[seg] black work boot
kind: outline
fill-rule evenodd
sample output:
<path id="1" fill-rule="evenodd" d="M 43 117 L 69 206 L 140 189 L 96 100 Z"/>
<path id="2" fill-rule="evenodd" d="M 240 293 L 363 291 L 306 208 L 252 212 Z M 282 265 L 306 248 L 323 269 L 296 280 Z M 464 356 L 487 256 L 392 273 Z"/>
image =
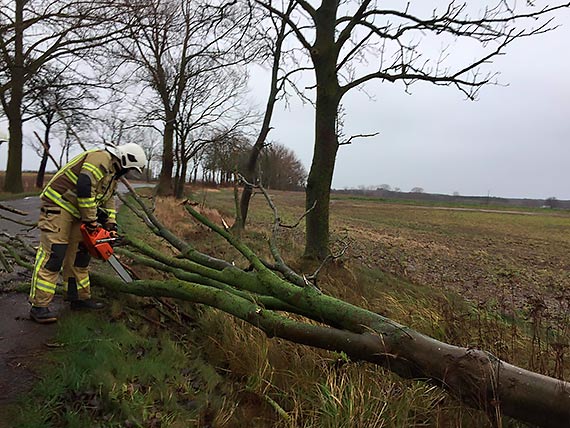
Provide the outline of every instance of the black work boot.
<path id="1" fill-rule="evenodd" d="M 52 323 L 57 321 L 57 317 L 55 313 L 50 311 L 48 307 L 40 307 L 32 306 L 30 313 L 30 318 L 36 322 L 44 324 L 47 323 Z"/>
<path id="2" fill-rule="evenodd" d="M 68 280 L 67 289 L 64 295 L 64 301 L 74 301 L 79 299 L 78 295 L 77 284 L 76 279 L 73 277 L 69 277 Z"/>
<path id="3" fill-rule="evenodd" d="M 98 302 L 90 298 L 89 299 L 81 300 L 74 300 L 70 302 L 70 306 L 71 310 L 97 310 L 102 309 L 104 308 L 104 304 L 100 302 Z"/>

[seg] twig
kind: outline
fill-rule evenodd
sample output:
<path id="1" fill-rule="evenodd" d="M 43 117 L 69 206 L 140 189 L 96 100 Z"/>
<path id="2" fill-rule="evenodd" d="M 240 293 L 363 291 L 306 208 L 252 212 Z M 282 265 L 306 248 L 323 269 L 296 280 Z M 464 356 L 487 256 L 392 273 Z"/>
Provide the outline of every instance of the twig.
<path id="1" fill-rule="evenodd" d="M 31 256 L 35 256 L 36 252 L 36 249 L 31 245 L 24 240 L 19 236 L 18 235 L 14 236 L 11 235 L 5 232 L 0 232 L 0 235 L 3 236 L 7 237 L 10 241 L 15 241 L 19 242 L 22 248 Z"/>
<path id="2" fill-rule="evenodd" d="M 280 227 L 292 229 L 297 227 L 300 223 L 310 212 L 314 210 L 317 204 L 317 201 L 315 200 L 312 206 L 303 213 L 299 218 L 296 223 L 292 225 L 287 225 L 282 223 L 278 223 Z"/>
<path id="3" fill-rule="evenodd" d="M 14 259 L 17 264 L 29 270 L 33 270 L 33 264 L 27 262 L 23 260 L 23 259 L 16 251 L 13 247 L 4 242 L 0 242 L 0 245 L 3 246 Z"/>
<path id="4" fill-rule="evenodd" d="M 13 272 L 13 268 L 12 267 L 6 258 L 3 252 L 3 251 L 0 250 L 0 262 L 8 273 L 12 273 Z"/>
<path id="5" fill-rule="evenodd" d="M 181 309 L 176 305 L 170 303 L 160 298 L 156 298 L 160 303 L 164 305 L 172 311 L 177 313 L 180 316 L 191 322 L 195 322 L 196 318 L 192 316 L 183 310 Z"/>
<path id="6" fill-rule="evenodd" d="M 175 316 L 169 312 L 165 310 L 162 306 L 166 306 L 167 308 L 171 310 L 168 306 L 164 305 L 164 303 L 158 298 L 154 298 L 155 305 L 154 306 L 160 313 L 174 322 L 181 327 L 185 328 L 186 327 L 182 321 L 181 320 L 179 314 L 175 314 L 178 316 Z"/>
<path id="7" fill-rule="evenodd" d="M 358 134 L 350 136 L 347 140 L 343 141 L 338 143 L 339 146 L 352 144 L 352 141 L 357 138 L 368 138 L 373 137 L 379 134 L 379 132 L 374 132 L 376 133 L 366 134 Z"/>
<path id="8" fill-rule="evenodd" d="M 28 213 L 17 209 L 3 204 L 0 204 L 0 209 L 8 211 L 22 216 L 27 216 L 28 214 Z"/>
<path id="9" fill-rule="evenodd" d="M 158 327 L 165 329 L 168 329 L 164 324 L 146 315 L 141 313 L 138 311 L 128 307 L 126 309 L 133 314 L 134 314 L 142 318 Z"/>
<path id="10" fill-rule="evenodd" d="M 343 242 L 343 245 L 339 252 L 335 254 L 332 253 L 327 256 L 313 274 L 307 277 L 307 279 L 313 281 L 316 288 L 316 281 L 319 274 L 322 269 L 325 265 L 331 261 L 333 261 L 343 257 L 346 252 L 350 246 L 350 243 Z"/>
<path id="11" fill-rule="evenodd" d="M 34 223 L 17 220 L 9 217 L 4 216 L 0 214 L 0 219 L 2 219 L 13 222 L 14 223 L 31 228 L 28 231 L 33 229 L 37 227 L 37 223 Z"/>
<path id="12" fill-rule="evenodd" d="M 64 115 L 61 116 L 61 117 L 66 127 L 66 131 L 70 133 L 74 136 L 83 151 L 87 151 L 86 147 L 83 143 L 81 139 L 75 131 L 70 125 Z"/>
<path id="13" fill-rule="evenodd" d="M 289 281 L 301 287 L 305 287 L 305 282 L 302 277 L 287 265 L 283 259 L 278 248 L 276 240 L 281 223 L 277 209 L 271 198 L 263 186 L 249 183 L 247 181 L 242 175 L 240 179 L 245 183 L 253 188 L 260 189 L 273 213 L 274 219 L 272 233 L 269 239 L 269 244 L 271 253 L 277 264 L 276 266 L 278 271 L 282 273 Z"/>
<path id="14" fill-rule="evenodd" d="M 280 416 L 286 421 L 289 422 L 291 418 L 290 417 L 284 409 L 276 402 L 267 395 L 263 393 L 263 398 L 271 405 L 278 414 Z"/>
<path id="15" fill-rule="evenodd" d="M 53 163 L 55 167 L 59 170 L 61 167 L 60 165 L 51 154 L 49 149 L 51 148 L 41 139 L 41 138 L 36 131 L 32 131 L 42 146 L 45 152 Z"/>

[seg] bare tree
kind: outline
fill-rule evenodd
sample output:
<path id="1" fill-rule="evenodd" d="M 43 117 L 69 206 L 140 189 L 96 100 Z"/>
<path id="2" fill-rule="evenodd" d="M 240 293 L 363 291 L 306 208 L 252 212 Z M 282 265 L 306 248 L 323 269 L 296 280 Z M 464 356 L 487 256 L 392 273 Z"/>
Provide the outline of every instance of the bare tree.
<path id="1" fill-rule="evenodd" d="M 44 127 L 43 138 L 37 137 L 37 143 L 32 145 L 41 158 L 40 164 L 36 178 L 36 188 L 42 188 L 48 159 L 51 155 L 50 150 L 51 146 L 50 135 L 55 126 L 64 126 L 74 117 L 80 116 L 87 117 L 90 107 L 96 98 L 85 83 L 77 74 L 68 72 L 57 67 L 47 65 L 28 81 L 28 102 L 23 109 L 27 120 L 36 119 L 40 121 Z"/>
<path id="2" fill-rule="evenodd" d="M 120 42 L 115 54 L 122 60 L 134 65 L 136 69 L 134 75 L 139 77 L 141 82 L 153 89 L 156 99 L 150 108 L 164 124 L 162 165 L 157 192 L 161 194 L 173 194 L 172 175 L 174 167 L 174 139 L 177 119 L 191 78 L 197 74 L 214 73 L 227 66 L 238 64 L 249 55 L 249 48 L 241 42 L 248 22 L 248 13 L 243 13 L 237 2 L 183 2 L 171 0 L 150 1 L 128 2 L 117 6 L 125 15 L 125 21 L 133 21 L 127 32 L 128 38 Z M 201 61 L 205 58 L 210 61 Z"/>
<path id="3" fill-rule="evenodd" d="M 286 20 L 281 19 L 269 14 L 269 28 L 266 29 L 264 25 L 259 25 L 262 43 L 261 44 L 266 52 L 265 56 L 261 57 L 271 62 L 271 71 L 270 88 L 266 104 L 263 120 L 255 142 L 251 148 L 243 173 L 245 180 L 244 186 L 239 205 L 239 211 L 234 227 L 237 229 L 244 229 L 246 224 L 250 201 L 253 190 L 252 185 L 256 180 L 257 163 L 260 155 L 266 144 L 266 140 L 271 128 L 271 122 L 275 105 L 279 98 L 280 93 L 284 94 L 284 85 L 288 81 L 289 75 L 280 73 L 283 53 L 283 45 L 287 36 L 287 25 Z M 294 4 L 290 3 L 285 13 L 285 17 L 289 17 L 293 9 Z"/>
<path id="4" fill-rule="evenodd" d="M 305 257 L 324 259 L 328 255 L 330 190 L 339 143 L 337 132 L 337 119 L 341 100 L 346 93 L 372 80 L 380 82 L 402 82 L 406 89 L 415 82 L 422 81 L 437 85 L 455 87 L 471 99 L 475 98 L 480 87 L 495 82 L 495 75 L 484 71 L 481 67 L 503 54 L 508 46 L 517 40 L 553 29 L 549 16 L 561 8 L 568 7 L 568 3 L 542 7 L 531 2 L 521 5 L 505 0 L 489 1 L 490 5 L 470 5 L 466 2 L 451 1 L 442 7 L 436 4 L 431 8 L 423 2 L 403 2 L 400 7 L 389 8 L 382 3 L 372 0 L 355 1 L 323 0 L 315 6 L 305 0 L 292 0 L 284 3 L 267 0 L 255 0 L 259 5 L 286 22 L 295 35 L 314 71 L 315 107 L 315 149 L 307 184 L 306 207 L 316 206 L 307 214 Z M 472 60 L 457 65 L 451 61 L 453 41 L 468 39 L 479 43 L 478 55 Z M 432 59 L 421 41 L 433 38 L 449 45 Z M 292 13 L 288 12 L 291 5 L 295 8 Z"/>
<path id="5" fill-rule="evenodd" d="M 5 0 L 0 2 L 0 102 L 8 119 L 10 136 L 8 159 L 4 189 L 10 192 L 19 192 L 23 191 L 22 176 L 22 150 L 23 144 L 22 121 L 22 107 L 26 94 L 26 83 L 43 67 L 54 60 L 72 67 L 78 55 L 108 40 L 113 36 L 112 26 L 105 0 L 81 1 L 64 0 L 55 2 L 40 0 Z"/>
<path id="6" fill-rule="evenodd" d="M 234 67 L 225 67 L 214 73 L 190 73 L 187 86 L 182 97 L 180 109 L 176 122 L 176 155 L 175 196 L 183 199 L 189 161 L 194 157 L 210 142 L 221 139 L 223 135 L 233 135 L 250 126 L 254 116 L 247 110 L 242 107 L 242 97 L 246 89 L 247 77 L 241 69 Z M 209 68 L 205 63 L 197 66 L 199 70 Z M 195 67 L 197 62 L 203 62 L 196 60 L 190 67 Z M 211 138 L 215 133 L 217 138 Z"/>

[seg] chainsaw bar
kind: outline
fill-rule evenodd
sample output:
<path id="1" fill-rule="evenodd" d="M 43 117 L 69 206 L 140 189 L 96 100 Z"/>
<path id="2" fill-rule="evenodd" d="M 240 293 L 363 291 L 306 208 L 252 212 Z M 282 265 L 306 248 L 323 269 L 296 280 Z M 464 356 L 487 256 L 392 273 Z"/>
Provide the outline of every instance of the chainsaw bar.
<path id="1" fill-rule="evenodd" d="M 123 266 L 117 258 L 113 255 L 111 255 L 107 260 L 122 280 L 127 283 L 129 282 L 133 282 L 133 279 L 126 269 Z"/>

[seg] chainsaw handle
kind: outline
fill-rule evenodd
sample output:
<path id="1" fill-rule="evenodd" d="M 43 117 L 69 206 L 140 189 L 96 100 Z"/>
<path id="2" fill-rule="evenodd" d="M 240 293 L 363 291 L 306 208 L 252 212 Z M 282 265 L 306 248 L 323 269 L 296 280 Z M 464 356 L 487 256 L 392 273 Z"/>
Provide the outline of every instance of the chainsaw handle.
<path id="1" fill-rule="evenodd" d="M 80 230 L 82 234 L 84 243 L 89 253 L 96 258 L 106 260 L 113 254 L 113 249 L 110 243 L 110 233 L 102 227 L 98 227 L 90 231 L 88 226 L 83 222 L 80 226 Z"/>

